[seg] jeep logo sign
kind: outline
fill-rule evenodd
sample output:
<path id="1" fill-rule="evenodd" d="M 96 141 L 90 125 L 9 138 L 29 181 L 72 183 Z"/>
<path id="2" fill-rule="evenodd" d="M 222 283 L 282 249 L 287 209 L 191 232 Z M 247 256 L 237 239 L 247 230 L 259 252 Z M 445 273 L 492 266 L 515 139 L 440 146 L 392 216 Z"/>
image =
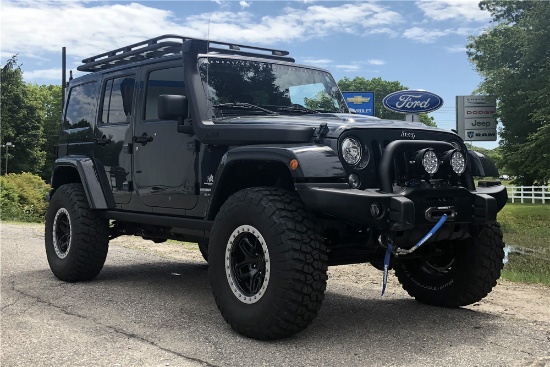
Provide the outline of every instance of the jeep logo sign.
<path id="1" fill-rule="evenodd" d="M 384 98 L 382 102 L 385 108 L 391 111 L 407 114 L 412 114 L 427 113 L 438 109 L 443 105 L 443 101 L 441 97 L 433 93 L 419 90 L 404 90 L 389 94 Z"/>

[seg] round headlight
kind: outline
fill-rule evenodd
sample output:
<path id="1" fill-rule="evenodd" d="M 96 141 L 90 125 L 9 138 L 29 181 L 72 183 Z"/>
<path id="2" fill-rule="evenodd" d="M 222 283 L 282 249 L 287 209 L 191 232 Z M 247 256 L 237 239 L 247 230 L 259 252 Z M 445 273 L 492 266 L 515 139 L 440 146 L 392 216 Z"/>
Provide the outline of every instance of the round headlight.
<path id="1" fill-rule="evenodd" d="M 350 165 L 354 165 L 358 163 L 361 159 L 362 155 L 362 150 L 361 146 L 358 141 L 352 138 L 346 138 L 342 143 L 342 155 L 346 163 Z"/>
<path id="2" fill-rule="evenodd" d="M 466 165 L 465 159 L 463 154 L 460 152 L 456 150 L 451 154 L 450 159 L 450 165 L 452 169 L 455 173 L 460 175 L 461 174 L 465 171 Z"/>
<path id="3" fill-rule="evenodd" d="M 437 155 L 433 150 L 429 149 L 426 149 L 421 152 L 421 163 L 427 173 L 431 175 L 435 174 L 438 170 L 439 166 L 439 159 Z"/>

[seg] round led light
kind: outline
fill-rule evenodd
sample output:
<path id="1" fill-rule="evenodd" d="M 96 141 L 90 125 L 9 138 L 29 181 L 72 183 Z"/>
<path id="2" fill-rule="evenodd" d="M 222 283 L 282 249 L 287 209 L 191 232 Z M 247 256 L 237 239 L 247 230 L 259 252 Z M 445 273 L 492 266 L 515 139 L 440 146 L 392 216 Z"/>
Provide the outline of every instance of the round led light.
<path id="1" fill-rule="evenodd" d="M 350 165 L 354 165 L 358 163 L 361 159 L 362 155 L 362 150 L 361 146 L 358 141 L 352 138 L 347 138 L 343 140 L 341 151 L 342 149 L 342 155 L 346 163 Z"/>
<path id="2" fill-rule="evenodd" d="M 465 159 L 463 154 L 462 153 L 458 151 L 454 151 L 451 155 L 450 160 L 450 164 L 453 171 L 457 174 L 461 174 L 465 171 L 466 165 Z"/>
<path id="3" fill-rule="evenodd" d="M 439 167 L 439 160 L 435 152 L 432 150 L 426 149 L 428 150 L 425 150 L 422 156 L 422 165 L 427 173 L 431 175 L 437 172 Z"/>

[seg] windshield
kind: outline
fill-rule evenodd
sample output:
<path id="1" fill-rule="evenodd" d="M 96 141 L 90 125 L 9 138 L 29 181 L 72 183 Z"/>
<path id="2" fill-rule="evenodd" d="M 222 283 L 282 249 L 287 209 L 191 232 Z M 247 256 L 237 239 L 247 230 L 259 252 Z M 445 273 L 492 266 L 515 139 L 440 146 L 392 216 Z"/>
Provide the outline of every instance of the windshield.
<path id="1" fill-rule="evenodd" d="M 237 115 L 252 114 L 262 115 L 275 114 L 306 114 L 323 112 L 340 113 L 347 113 L 348 109 L 334 80 L 329 73 L 317 70 L 255 61 L 217 58 L 200 58 L 199 63 L 200 75 L 207 95 L 208 103 L 208 117 L 224 117 Z"/>

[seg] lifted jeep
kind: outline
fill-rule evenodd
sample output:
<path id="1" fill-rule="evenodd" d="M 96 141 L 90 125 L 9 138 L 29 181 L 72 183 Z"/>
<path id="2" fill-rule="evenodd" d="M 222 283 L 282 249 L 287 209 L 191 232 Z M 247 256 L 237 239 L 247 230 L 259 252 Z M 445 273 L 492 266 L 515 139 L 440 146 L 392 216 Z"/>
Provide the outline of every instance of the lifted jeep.
<path id="1" fill-rule="evenodd" d="M 71 282 L 90 280 L 99 274 L 106 259 L 109 240 L 122 235 L 136 235 L 159 243 L 169 239 L 197 242 L 209 266 L 209 276 L 215 300 L 224 318 L 237 332 L 256 339 L 282 338 L 303 330 L 314 320 L 322 304 L 327 280 L 327 266 L 369 262 L 380 270 L 393 268 L 404 289 L 420 302 L 447 307 L 458 307 L 479 301 L 491 291 L 500 275 L 504 255 L 502 235 L 495 216 L 508 200 L 505 188 L 497 181 L 481 181 L 475 188 L 473 176 L 499 176 L 494 165 L 483 156 L 469 150 L 455 133 L 404 121 L 389 121 L 350 113 L 332 76 L 326 70 L 296 65 L 286 51 L 166 35 L 86 58 L 78 69 L 89 74 L 69 81 L 46 221 L 46 253 L 52 271 L 59 279 Z"/>

